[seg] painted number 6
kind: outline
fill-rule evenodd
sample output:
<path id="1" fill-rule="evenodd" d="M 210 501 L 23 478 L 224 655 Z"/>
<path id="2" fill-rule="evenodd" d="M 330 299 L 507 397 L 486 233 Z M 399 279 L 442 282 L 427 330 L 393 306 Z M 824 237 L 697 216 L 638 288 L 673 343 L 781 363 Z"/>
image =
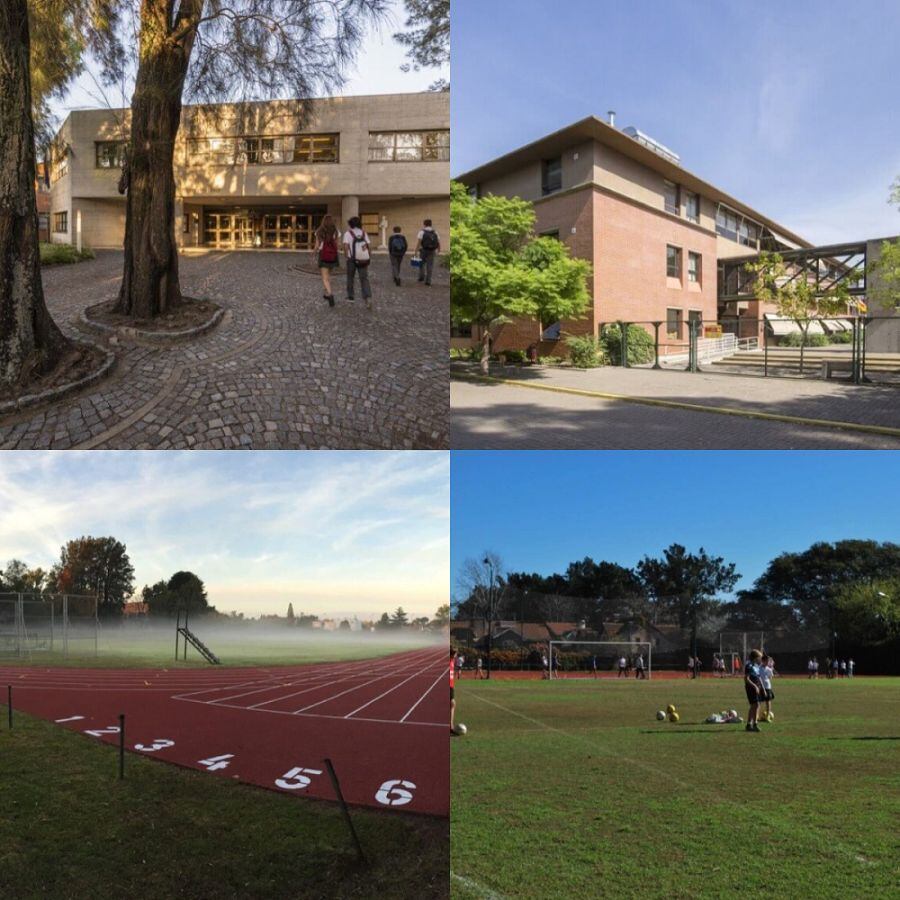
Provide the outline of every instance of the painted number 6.
<path id="1" fill-rule="evenodd" d="M 133 746 L 136 750 L 149 753 L 168 748 L 174 746 L 175 741 L 168 739 L 154 739 L 153 743 L 146 745 L 141 743 L 137 743 Z"/>
<path id="2" fill-rule="evenodd" d="M 410 803 L 413 799 L 413 792 L 417 786 L 413 783 L 408 781 L 396 779 L 384 782 L 374 796 L 378 802 L 384 805 L 391 806 L 401 806 Z"/>
<path id="3" fill-rule="evenodd" d="M 311 776 L 321 775 L 323 771 L 297 767 L 290 770 L 281 777 L 275 780 L 276 786 L 288 790 L 294 790 L 303 789 L 309 786 L 311 782 Z"/>

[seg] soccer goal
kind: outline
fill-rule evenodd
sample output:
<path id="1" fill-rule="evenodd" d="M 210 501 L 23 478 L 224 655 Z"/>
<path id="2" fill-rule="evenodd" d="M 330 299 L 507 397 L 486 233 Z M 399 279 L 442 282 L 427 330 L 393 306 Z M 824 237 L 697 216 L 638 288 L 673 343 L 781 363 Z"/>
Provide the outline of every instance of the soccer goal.
<path id="1" fill-rule="evenodd" d="M 765 631 L 746 631 L 738 632 L 719 632 L 719 654 L 726 661 L 727 671 L 731 674 L 742 674 L 742 667 L 748 658 L 751 649 L 765 649 Z M 736 657 L 740 662 L 739 666 L 734 665 Z"/>
<path id="2" fill-rule="evenodd" d="M 601 677 L 617 677 L 650 678 L 652 671 L 652 646 L 650 642 L 568 641 L 550 641 L 547 674 L 549 678 L 586 679 Z M 620 664 L 625 660 L 624 669 Z"/>

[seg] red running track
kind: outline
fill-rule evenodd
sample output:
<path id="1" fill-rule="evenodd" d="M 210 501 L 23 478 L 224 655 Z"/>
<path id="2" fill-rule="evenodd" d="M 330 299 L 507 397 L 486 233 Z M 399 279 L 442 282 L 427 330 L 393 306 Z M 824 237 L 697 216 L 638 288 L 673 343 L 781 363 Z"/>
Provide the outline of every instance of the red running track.
<path id="1" fill-rule="evenodd" d="M 371 660 L 286 667 L 153 670 L 0 667 L 0 685 L 12 684 L 14 708 L 55 722 L 68 729 L 108 743 L 119 744 L 118 714 L 125 713 L 126 748 L 132 752 L 294 795 L 336 799 L 323 760 L 332 759 L 346 800 L 356 805 L 449 816 L 449 713 L 447 648 L 417 650 Z"/>

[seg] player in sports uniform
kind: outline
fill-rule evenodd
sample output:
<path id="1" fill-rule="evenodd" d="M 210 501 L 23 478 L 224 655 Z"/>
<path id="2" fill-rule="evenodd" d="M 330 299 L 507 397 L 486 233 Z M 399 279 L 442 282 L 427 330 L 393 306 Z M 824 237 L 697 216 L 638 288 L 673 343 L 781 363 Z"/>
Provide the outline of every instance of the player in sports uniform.
<path id="1" fill-rule="evenodd" d="M 455 734 L 454 728 L 455 708 L 454 684 L 455 668 L 455 655 L 451 648 L 450 654 L 449 669 L 450 697 L 450 726 L 451 734 Z"/>
<path id="2" fill-rule="evenodd" d="M 774 693 L 771 680 L 774 675 L 774 659 L 763 653 L 760 671 L 760 677 L 762 689 L 760 696 L 760 703 L 765 702 L 765 709 L 762 714 L 762 720 L 768 722 L 775 720 L 771 708 L 771 702 L 774 698 Z"/>
<path id="3" fill-rule="evenodd" d="M 618 669 L 618 673 L 617 677 L 627 677 L 626 669 L 627 665 L 627 661 L 624 655 L 619 658 Z"/>
<path id="4" fill-rule="evenodd" d="M 757 720 L 759 705 L 762 689 L 760 677 L 760 664 L 762 657 L 761 650 L 752 650 L 744 668 L 744 680 L 746 696 L 749 704 L 749 708 L 746 731 L 760 732 Z"/>

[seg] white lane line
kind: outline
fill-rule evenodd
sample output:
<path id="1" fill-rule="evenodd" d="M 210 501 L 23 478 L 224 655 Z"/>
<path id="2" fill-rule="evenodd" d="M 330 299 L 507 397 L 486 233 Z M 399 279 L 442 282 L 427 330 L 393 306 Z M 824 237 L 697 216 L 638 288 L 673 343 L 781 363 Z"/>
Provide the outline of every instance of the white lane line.
<path id="1" fill-rule="evenodd" d="M 76 715 L 65 718 L 60 718 L 53 721 L 58 724 L 63 723 L 74 721 L 82 720 L 86 717 L 80 715 Z"/>
<path id="2" fill-rule="evenodd" d="M 442 671 L 435 681 L 406 713 L 400 720 L 401 723 L 404 722 L 425 698 L 441 681 L 444 677 L 449 677 L 447 673 Z"/>
<path id="3" fill-rule="evenodd" d="M 450 874 L 451 880 L 456 882 L 461 886 L 471 893 L 476 895 L 481 900 L 503 900 L 503 895 L 495 892 L 487 888 L 475 881 L 467 877 L 459 875 L 451 871 Z"/>
<path id="4" fill-rule="evenodd" d="M 374 703 L 378 700 L 391 693 L 411 680 L 421 674 L 427 671 L 435 665 L 435 663 L 431 663 L 419 671 L 415 672 L 399 683 L 346 715 L 345 718 L 349 718 Z"/>

